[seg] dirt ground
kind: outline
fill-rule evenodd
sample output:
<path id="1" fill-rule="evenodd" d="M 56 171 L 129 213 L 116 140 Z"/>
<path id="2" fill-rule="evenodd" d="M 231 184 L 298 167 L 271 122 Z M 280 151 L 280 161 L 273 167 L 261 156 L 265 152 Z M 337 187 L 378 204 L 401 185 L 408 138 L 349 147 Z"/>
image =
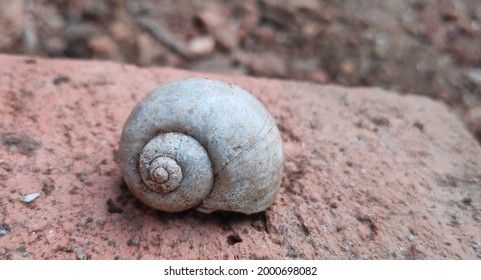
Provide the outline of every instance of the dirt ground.
<path id="1" fill-rule="evenodd" d="M 179 67 L 198 71 L 273 77 L 284 79 L 307 80 L 322 84 L 331 83 L 350 86 L 380 87 L 402 93 L 428 96 L 443 101 L 457 113 L 477 139 L 481 141 L 481 7 L 478 0 L 418 0 L 400 1 L 368 0 L 364 1 L 312 0 L 291 1 L 277 0 L 237 1 L 180 1 L 72 0 L 5 0 L 0 2 L 0 52 L 46 56 L 113 60 L 137 64 Z"/>

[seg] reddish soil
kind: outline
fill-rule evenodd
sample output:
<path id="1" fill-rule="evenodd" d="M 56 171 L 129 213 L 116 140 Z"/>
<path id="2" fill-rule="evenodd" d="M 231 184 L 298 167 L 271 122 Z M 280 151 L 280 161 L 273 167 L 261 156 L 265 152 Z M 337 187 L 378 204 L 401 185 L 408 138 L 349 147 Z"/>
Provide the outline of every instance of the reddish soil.
<path id="1" fill-rule="evenodd" d="M 7 259 L 416 259 L 481 259 L 481 148 L 459 119 L 444 105 L 424 97 L 406 96 L 378 89 L 323 86 L 307 83 L 198 73 L 164 68 L 143 68 L 118 63 L 54 60 L 0 55 L 0 221 L 0 258 Z M 277 122 L 284 143 L 285 173 L 280 192 L 274 204 L 267 211 L 249 216 L 233 213 L 203 214 L 193 210 L 173 214 L 157 211 L 142 204 L 128 191 L 122 179 L 118 159 L 118 143 L 123 124 L 136 102 L 161 83 L 190 76 L 212 77 L 236 84 L 251 92 L 264 103 Z M 25 202 L 24 195 L 40 193 L 33 201 Z"/>

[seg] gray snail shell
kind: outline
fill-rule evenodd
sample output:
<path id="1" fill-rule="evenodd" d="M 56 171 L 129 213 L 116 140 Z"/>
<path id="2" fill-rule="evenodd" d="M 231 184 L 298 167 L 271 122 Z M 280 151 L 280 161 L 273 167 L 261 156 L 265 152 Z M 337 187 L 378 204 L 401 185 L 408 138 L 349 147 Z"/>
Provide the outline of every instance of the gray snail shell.
<path id="1" fill-rule="evenodd" d="M 125 123 L 120 140 L 120 157 L 123 176 L 132 193 L 146 204 L 157 209 L 170 212 L 182 211 L 194 207 L 199 211 L 207 213 L 219 210 L 239 212 L 249 214 L 266 210 L 273 202 L 280 187 L 283 171 L 283 160 L 282 141 L 275 122 L 261 103 L 249 93 L 237 86 L 219 81 L 201 78 L 189 78 L 168 83 L 159 87 L 142 99 L 133 110 Z"/>

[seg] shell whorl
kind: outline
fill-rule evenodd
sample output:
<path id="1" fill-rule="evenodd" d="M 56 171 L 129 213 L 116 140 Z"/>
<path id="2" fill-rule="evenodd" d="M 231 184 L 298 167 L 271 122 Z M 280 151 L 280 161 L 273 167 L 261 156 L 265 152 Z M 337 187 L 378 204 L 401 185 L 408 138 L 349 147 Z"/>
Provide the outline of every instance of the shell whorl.
<path id="1" fill-rule="evenodd" d="M 282 142 L 275 122 L 261 103 L 254 97 L 239 87 L 213 80 L 198 78 L 192 78 L 172 82 L 161 86 L 143 98 L 133 110 L 126 122 L 122 133 L 120 145 L 121 166 L 125 180 L 133 193 L 144 202 L 152 207 L 166 211 L 179 211 L 195 206 L 200 211 L 209 213 L 218 210 L 234 211 L 248 214 L 263 211 L 272 204 L 279 189 L 283 168 Z M 197 155 L 205 153 L 198 162 L 192 161 L 193 155 L 188 156 L 182 151 L 200 145 L 202 152 L 192 152 Z M 211 181 L 211 186 L 207 187 L 196 180 Z M 180 167 L 181 175 L 173 172 L 176 164 Z M 178 181 L 180 177 L 179 185 L 173 184 L 169 180 Z M 205 172 L 211 175 L 199 175 Z M 179 161 L 184 156 L 186 161 Z"/>
<path id="2" fill-rule="evenodd" d="M 161 133 L 149 141 L 143 148 L 139 161 L 139 166 L 140 176 L 144 184 L 149 188 L 148 193 L 151 198 L 161 205 L 155 207 L 165 211 L 182 211 L 198 205 L 210 193 L 213 182 L 213 175 L 212 166 L 208 155 L 203 146 L 190 136 L 176 132 L 171 132 L 167 133 Z"/>
<path id="3" fill-rule="evenodd" d="M 165 193 L 173 191 L 178 188 L 182 179 L 182 172 L 180 167 L 175 160 L 169 157 L 165 157 L 161 156 L 155 158 L 150 161 L 142 159 L 143 154 L 142 153 L 139 169 L 141 173 L 142 179 L 146 185 L 154 191 L 161 193 Z"/>

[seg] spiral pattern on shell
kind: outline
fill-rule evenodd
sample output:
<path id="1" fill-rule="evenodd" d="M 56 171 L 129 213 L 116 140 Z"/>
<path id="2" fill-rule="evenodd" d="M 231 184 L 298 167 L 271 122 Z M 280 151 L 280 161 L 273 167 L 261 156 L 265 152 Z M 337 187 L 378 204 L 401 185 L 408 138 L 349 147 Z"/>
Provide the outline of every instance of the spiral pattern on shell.
<path id="1" fill-rule="evenodd" d="M 200 211 L 208 213 L 219 210 L 240 212 L 248 214 L 263 211 L 272 204 L 279 189 L 282 177 L 283 163 L 282 142 L 275 122 L 261 103 L 249 93 L 237 86 L 214 80 L 199 78 L 191 78 L 176 81 L 162 85 L 142 99 L 133 110 L 125 123 L 120 143 L 121 168 L 126 182 L 133 194 L 145 203 L 160 210 L 172 212 L 185 210 L 194 207 Z"/>

